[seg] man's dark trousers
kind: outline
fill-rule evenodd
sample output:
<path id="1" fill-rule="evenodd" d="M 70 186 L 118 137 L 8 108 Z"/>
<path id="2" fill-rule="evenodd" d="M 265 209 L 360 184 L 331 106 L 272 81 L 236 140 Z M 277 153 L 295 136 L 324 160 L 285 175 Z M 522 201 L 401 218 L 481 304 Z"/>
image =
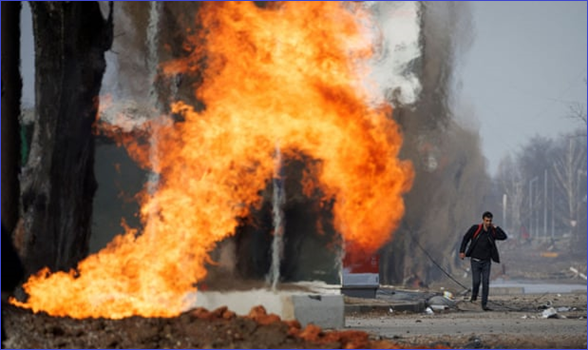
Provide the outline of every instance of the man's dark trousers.
<path id="1" fill-rule="evenodd" d="M 480 282 L 482 282 L 482 298 L 481 303 L 483 308 L 487 306 L 489 291 L 489 282 L 491 267 L 491 259 L 483 260 L 472 258 L 471 261 L 471 269 L 473 278 L 472 299 L 475 300 L 479 294 L 479 290 Z"/>

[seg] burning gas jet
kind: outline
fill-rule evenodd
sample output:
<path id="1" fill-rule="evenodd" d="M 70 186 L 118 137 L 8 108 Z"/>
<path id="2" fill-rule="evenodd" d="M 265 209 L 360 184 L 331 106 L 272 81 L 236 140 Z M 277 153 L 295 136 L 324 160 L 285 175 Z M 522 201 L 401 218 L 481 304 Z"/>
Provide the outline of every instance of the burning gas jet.
<path id="1" fill-rule="evenodd" d="M 298 157 L 301 153 L 315 160 L 308 167 L 303 181 L 306 194 L 319 187 L 325 201 L 333 201 L 333 225 L 344 241 L 357 250 L 373 252 L 390 239 L 404 213 L 403 194 L 410 190 L 413 174 L 411 163 L 398 159 L 403 137 L 392 118 L 392 108 L 376 93 L 368 79 L 370 73 L 368 62 L 375 51 L 370 14 L 357 3 L 319 2 L 287 2 L 263 9 L 250 2 L 206 2 L 197 15 L 202 29 L 189 39 L 194 49 L 188 56 L 164 65 L 165 74 L 201 72 L 204 80 L 193 96 L 206 107 L 197 111 L 191 104 L 195 101 L 178 101 L 171 106 L 172 112 L 184 116 L 182 121 L 174 122 L 169 118 L 153 120 L 142 125 L 154 142 L 146 145 L 127 135 L 117 136 L 136 160 L 160 175 L 156 191 L 143 193 L 141 214 L 145 227 L 140 233 L 130 229 L 116 238 L 104 249 L 80 262 L 76 271 L 51 273 L 43 269 L 23 286 L 30 297 L 23 303 L 12 300 L 13 304 L 58 316 L 119 318 L 135 315 L 150 317 L 173 317 L 184 311 L 192 303 L 186 297 L 206 275 L 205 263 L 218 242 L 234 234 L 238 221 L 261 203 L 260 193 L 274 176 L 276 144 L 283 157 Z"/>

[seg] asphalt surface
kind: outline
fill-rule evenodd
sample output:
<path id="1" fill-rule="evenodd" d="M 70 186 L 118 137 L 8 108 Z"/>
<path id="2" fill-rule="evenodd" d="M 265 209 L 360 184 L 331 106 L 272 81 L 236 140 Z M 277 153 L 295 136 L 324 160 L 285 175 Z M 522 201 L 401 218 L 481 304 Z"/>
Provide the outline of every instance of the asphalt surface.
<path id="1" fill-rule="evenodd" d="M 470 303 L 466 294 L 449 299 L 445 307 L 431 301 L 443 299 L 440 294 L 421 291 L 395 291 L 389 290 L 378 294 L 378 298 L 370 301 L 354 299 L 346 299 L 346 328 L 364 331 L 379 339 L 390 339 L 416 344 L 438 344 L 453 348 L 586 348 L 587 330 L 586 312 L 587 303 L 585 290 L 574 288 L 572 293 L 519 293 L 525 290 L 517 287 L 512 289 L 503 288 L 497 290 L 508 293 L 500 295 L 490 294 L 489 305 L 493 311 L 483 311 L 479 302 Z M 411 307 L 420 311 L 411 311 Z"/>

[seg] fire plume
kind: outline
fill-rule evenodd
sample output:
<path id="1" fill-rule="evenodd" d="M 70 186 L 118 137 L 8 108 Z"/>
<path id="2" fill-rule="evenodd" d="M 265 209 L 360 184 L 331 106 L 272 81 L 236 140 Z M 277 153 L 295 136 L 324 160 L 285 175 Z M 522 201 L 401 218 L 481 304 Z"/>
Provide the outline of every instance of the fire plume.
<path id="1" fill-rule="evenodd" d="M 402 196 L 411 187 L 413 172 L 410 163 L 397 159 L 402 140 L 398 127 L 391 118 L 392 110 L 368 83 L 368 62 L 373 53 L 373 38 L 369 31 L 370 17 L 359 5 L 334 2 L 287 2 L 263 9 L 250 2 L 205 2 L 199 12 L 199 20 L 203 30 L 191 40 L 200 44 L 187 58 L 165 64 L 166 74 L 191 73 L 197 62 L 206 62 L 201 68 L 204 79 L 194 95 L 206 107 L 198 112 L 188 101 L 173 103 L 172 111 L 183 116 L 182 122 L 149 124 L 150 137 L 156 140 L 150 149 L 129 138 L 122 140 L 129 152 L 161 176 L 155 193 L 144 192 L 141 213 L 145 228 L 140 233 L 130 230 L 117 237 L 104 249 L 80 262 L 76 271 L 51 273 L 45 270 L 30 278 L 24 287 L 29 296 L 27 303 L 11 302 L 20 306 L 60 316 L 121 318 L 133 315 L 170 317 L 178 315 L 191 305 L 186 297 L 206 274 L 205 264 L 216 243 L 233 234 L 240 218 L 248 216 L 250 208 L 261 205 L 260 193 L 275 173 L 274 158 L 277 146 L 285 157 L 309 156 L 317 161 L 308 170 L 305 185 L 320 188 L 324 200 L 333 200 L 334 226 L 346 242 L 364 251 L 374 251 L 390 239 L 404 212 Z M 148 162 L 152 151 L 157 162 Z"/>

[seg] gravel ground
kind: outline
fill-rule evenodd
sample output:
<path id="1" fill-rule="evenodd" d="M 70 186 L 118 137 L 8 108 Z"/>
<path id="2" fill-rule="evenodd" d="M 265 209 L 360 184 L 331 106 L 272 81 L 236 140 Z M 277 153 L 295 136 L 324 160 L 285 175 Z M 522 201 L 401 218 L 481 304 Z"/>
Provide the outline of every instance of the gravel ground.
<path id="1" fill-rule="evenodd" d="M 454 308 L 435 312 L 434 314 L 404 313 L 385 311 L 347 315 L 346 320 L 346 328 L 364 331 L 370 334 L 372 338 L 393 340 L 401 344 L 419 346 L 442 346 L 450 348 L 510 348 L 514 349 L 533 348 L 587 348 L 586 293 L 573 293 L 559 294 L 547 293 L 545 294 L 526 294 L 506 296 L 492 296 L 489 305 L 493 311 L 482 311 L 479 302 L 459 301 Z M 550 318 L 543 317 L 554 312 Z"/>

